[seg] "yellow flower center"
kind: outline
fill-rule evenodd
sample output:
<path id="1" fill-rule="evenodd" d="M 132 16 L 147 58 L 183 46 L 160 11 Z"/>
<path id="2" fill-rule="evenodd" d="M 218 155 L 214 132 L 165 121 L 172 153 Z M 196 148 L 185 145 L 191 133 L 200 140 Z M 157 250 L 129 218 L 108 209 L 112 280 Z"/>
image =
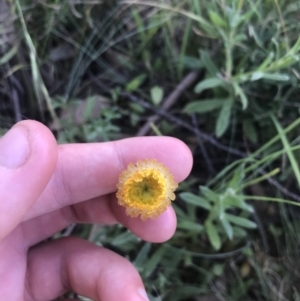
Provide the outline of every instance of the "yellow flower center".
<path id="1" fill-rule="evenodd" d="M 128 187 L 130 187 L 125 195 L 125 199 L 133 203 L 138 203 L 141 205 L 149 206 L 149 204 L 159 203 L 163 199 L 166 194 L 166 188 L 164 184 L 164 180 L 161 176 L 156 174 L 152 171 L 142 171 L 137 173 L 135 176 L 127 180 L 125 184 Z"/>

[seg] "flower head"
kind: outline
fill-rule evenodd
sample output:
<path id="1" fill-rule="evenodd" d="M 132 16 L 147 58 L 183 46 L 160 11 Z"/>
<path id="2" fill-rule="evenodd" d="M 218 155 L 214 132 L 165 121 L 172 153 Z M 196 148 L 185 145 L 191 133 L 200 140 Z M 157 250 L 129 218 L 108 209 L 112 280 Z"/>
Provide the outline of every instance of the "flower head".
<path id="1" fill-rule="evenodd" d="M 127 215 L 134 217 L 140 216 L 142 220 L 149 218 L 155 218 L 167 209 L 167 208 L 175 198 L 174 191 L 178 186 L 168 168 L 154 159 L 147 159 L 145 160 L 140 160 L 135 164 L 130 163 L 127 168 L 120 174 L 119 179 L 117 196 L 119 205 L 125 206 Z"/>

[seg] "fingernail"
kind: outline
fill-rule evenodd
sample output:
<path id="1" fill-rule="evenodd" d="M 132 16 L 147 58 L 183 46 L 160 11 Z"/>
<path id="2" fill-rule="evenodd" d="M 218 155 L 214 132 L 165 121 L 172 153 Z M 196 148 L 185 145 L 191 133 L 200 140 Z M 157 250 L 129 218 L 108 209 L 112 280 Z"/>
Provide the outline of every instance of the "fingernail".
<path id="1" fill-rule="evenodd" d="M 149 301 L 148 295 L 147 294 L 144 288 L 138 288 L 138 292 L 145 300 Z"/>
<path id="2" fill-rule="evenodd" d="M 25 163 L 27 158 L 29 154 L 28 131 L 24 127 L 20 126 L 16 126 L 7 132 L 0 140 L 0 165 L 4 167 L 11 168 L 16 168 L 21 166 Z"/>

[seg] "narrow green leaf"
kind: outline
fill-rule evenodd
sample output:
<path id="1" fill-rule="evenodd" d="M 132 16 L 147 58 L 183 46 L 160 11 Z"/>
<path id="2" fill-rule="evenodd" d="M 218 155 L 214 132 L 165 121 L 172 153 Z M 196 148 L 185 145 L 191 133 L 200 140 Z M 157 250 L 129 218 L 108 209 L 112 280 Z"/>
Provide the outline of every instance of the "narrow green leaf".
<path id="1" fill-rule="evenodd" d="M 226 215 L 224 215 L 223 218 L 220 219 L 220 221 L 224 229 L 227 236 L 231 241 L 233 237 L 233 230 L 231 225 L 228 221 L 226 217 Z"/>
<path id="2" fill-rule="evenodd" d="M 258 135 L 256 130 L 254 126 L 254 123 L 250 120 L 244 120 L 243 123 L 243 129 L 245 134 L 249 140 L 253 143 L 257 143 L 258 141 Z"/>
<path id="3" fill-rule="evenodd" d="M 299 186 L 300 186 L 300 173 L 299 166 L 293 152 L 291 151 L 291 147 L 285 134 L 284 131 L 279 123 L 275 117 L 276 116 L 271 115 L 272 120 L 275 125 L 279 135 L 280 135 L 281 140 L 285 150 L 289 159 L 295 175 Z"/>
<path id="4" fill-rule="evenodd" d="M 167 248 L 166 249 L 164 245 L 161 245 L 150 258 L 147 262 L 145 268 L 146 273 L 146 277 L 150 276 L 151 274 L 155 269 L 159 263 L 162 259 L 163 254 L 166 252 Z"/>
<path id="5" fill-rule="evenodd" d="M 134 265 L 138 267 L 143 265 L 147 259 L 148 257 L 148 255 L 151 249 L 152 244 L 148 242 L 146 243 L 145 243 L 138 253 L 135 260 L 134 261 Z"/>
<path id="6" fill-rule="evenodd" d="M 236 238 L 243 238 L 247 236 L 248 235 L 247 231 L 240 227 L 236 227 L 238 226 L 234 227 L 233 228 L 233 236 Z"/>
<path id="7" fill-rule="evenodd" d="M 243 110 L 245 110 L 248 106 L 248 99 L 243 90 L 238 84 L 237 82 L 232 82 L 234 89 L 236 97 L 237 96 L 239 96 L 240 100 L 240 101 L 242 104 Z"/>
<path id="8" fill-rule="evenodd" d="M 19 1 L 15 1 L 16 8 L 19 16 L 19 20 L 21 24 L 24 36 L 29 52 L 30 61 L 33 84 L 34 91 L 39 104 L 40 108 L 42 108 L 44 99 L 48 109 L 56 127 L 60 129 L 60 122 L 55 111 L 53 107 L 52 100 L 46 87 L 41 75 L 38 65 L 36 53 L 36 49 L 32 39 L 27 29 L 26 23 L 24 18 L 22 9 L 21 5 Z"/>
<path id="9" fill-rule="evenodd" d="M 233 100 L 229 99 L 228 100 L 224 102 L 217 120 L 215 133 L 218 138 L 222 136 L 226 131 L 230 123 L 231 112 L 233 103 Z"/>
<path id="10" fill-rule="evenodd" d="M 279 70 L 284 68 L 288 68 L 290 67 L 297 62 L 299 62 L 300 61 L 300 57 L 299 55 L 295 55 L 287 54 L 286 55 L 282 57 L 282 58 L 278 60 L 273 62 L 271 66 L 269 68 L 273 70 Z"/>
<path id="11" fill-rule="evenodd" d="M 249 33 L 253 38 L 257 45 L 261 48 L 263 48 L 263 43 L 259 36 L 256 32 L 253 26 L 249 24 Z"/>
<path id="12" fill-rule="evenodd" d="M 140 15 L 138 11 L 136 9 L 132 8 L 132 15 L 133 17 L 139 32 L 140 36 L 142 40 L 143 41 L 144 41 L 146 37 L 145 30 L 143 22 L 143 20 Z"/>
<path id="13" fill-rule="evenodd" d="M 228 214 L 226 214 L 228 221 L 229 221 L 234 224 L 245 228 L 253 229 L 257 227 L 256 223 L 248 219 L 241 217 L 226 213 Z"/>
<path id="14" fill-rule="evenodd" d="M 220 99 L 216 99 L 206 99 L 199 101 L 195 101 L 190 103 L 185 107 L 183 111 L 186 113 L 199 113 L 199 114 L 208 112 L 220 108 L 227 99 L 228 98 Z"/>
<path id="15" fill-rule="evenodd" d="M 211 244 L 213 246 L 215 250 L 219 250 L 221 246 L 221 240 L 216 228 L 215 227 L 212 223 L 212 222 L 208 220 L 205 222 L 205 226 L 208 237 Z"/>
<path id="16" fill-rule="evenodd" d="M 159 136 L 163 136 L 162 132 L 161 132 L 157 126 L 152 122 L 149 123 L 149 124 L 152 130 L 155 134 L 155 135 Z"/>
<path id="17" fill-rule="evenodd" d="M 204 227 L 201 225 L 192 221 L 186 220 L 179 220 L 178 223 L 177 227 L 178 229 L 187 230 L 193 232 L 199 233 L 202 232 Z"/>
<path id="18" fill-rule="evenodd" d="M 276 73 L 264 73 L 264 74 L 263 78 L 266 79 L 276 81 L 288 81 L 290 80 L 290 76 L 288 74 Z"/>
<path id="19" fill-rule="evenodd" d="M 207 210 L 210 210 L 211 208 L 211 206 L 207 200 L 201 197 L 191 193 L 187 192 L 184 192 L 179 194 L 179 197 L 188 203 L 194 205 L 198 207 L 201 207 Z"/>
<path id="20" fill-rule="evenodd" d="M 255 81 L 260 79 L 263 78 L 264 74 L 264 72 L 260 71 L 255 71 L 257 72 L 253 72 L 253 74 L 252 74 L 250 79 L 251 81 Z"/>
<path id="21" fill-rule="evenodd" d="M 209 200 L 215 203 L 219 202 L 219 195 L 207 187 L 205 186 L 200 186 L 200 190 L 203 195 Z"/>
<path id="22" fill-rule="evenodd" d="M 274 52 L 270 52 L 266 58 L 262 63 L 257 69 L 257 70 L 262 71 L 267 67 L 268 67 L 273 60 L 274 58 Z"/>
<path id="23" fill-rule="evenodd" d="M 293 54 L 291 55 L 295 54 L 298 54 L 300 50 L 300 37 L 298 37 L 297 41 L 295 43 L 288 53 L 288 55 Z"/>
<path id="24" fill-rule="evenodd" d="M 242 195 L 227 195 L 224 199 L 224 206 L 227 206 L 234 207 L 242 209 L 251 213 L 255 211 L 254 210 L 252 206 L 246 203 Z"/>
<path id="25" fill-rule="evenodd" d="M 208 12 L 209 16 L 209 17 L 212 22 L 217 28 L 222 27 L 227 27 L 227 23 L 226 22 L 220 15 L 215 12 L 211 10 Z"/>
<path id="26" fill-rule="evenodd" d="M 192 30 L 192 26 L 193 22 L 191 19 L 188 19 L 185 26 L 184 33 L 182 39 L 179 56 L 178 69 L 178 77 L 181 78 L 182 78 L 183 69 L 184 65 L 183 66 L 183 61 L 184 60 L 180 59 L 186 55 L 187 48 L 189 44 L 191 34 Z M 198 62 L 200 61 L 199 59 Z M 193 67 L 192 69 L 194 69 Z"/>
<path id="27" fill-rule="evenodd" d="M 247 187 L 251 186 L 266 180 L 267 179 L 276 175 L 280 172 L 280 168 L 276 168 L 270 171 L 271 172 L 266 173 L 259 177 L 257 177 L 248 181 L 246 181 L 242 184 L 241 189 L 243 189 Z"/>
<path id="28" fill-rule="evenodd" d="M 215 88 L 221 86 L 226 86 L 226 83 L 221 79 L 217 77 L 211 77 L 213 78 L 209 78 L 202 80 L 204 81 L 199 82 L 194 89 L 195 93 L 199 93 L 198 94 L 207 89 L 210 89 Z"/>
<path id="29" fill-rule="evenodd" d="M 214 62 L 212 61 L 210 56 L 208 52 L 201 49 L 200 54 L 202 64 L 206 69 L 210 75 L 210 76 L 215 77 L 218 72 L 218 69 Z"/>
<path id="30" fill-rule="evenodd" d="M 140 104 L 132 102 L 131 103 L 130 101 L 129 106 L 133 113 L 134 112 L 140 114 L 145 112 L 145 108 L 140 105 Z"/>
<path id="31" fill-rule="evenodd" d="M 89 120 L 92 116 L 93 110 L 94 110 L 97 99 L 97 96 L 90 96 L 92 97 L 88 97 L 88 100 L 87 98 L 86 103 L 83 114 L 83 120 L 85 121 Z"/>
<path id="32" fill-rule="evenodd" d="M 244 172 L 245 166 L 243 163 L 236 168 L 232 177 L 228 184 L 228 187 L 227 191 L 230 189 L 233 189 L 234 191 L 239 188 L 241 183 L 245 176 L 245 170 Z"/>
<path id="33" fill-rule="evenodd" d="M 158 86 L 154 86 L 153 88 L 152 86 L 150 93 L 151 91 L 151 98 L 152 102 L 156 105 L 159 105 L 161 102 L 163 98 L 164 92 L 162 88 Z"/>
<path id="34" fill-rule="evenodd" d="M 244 196 L 246 200 L 253 200 L 269 202 L 278 202 L 278 203 L 294 205 L 295 206 L 300 207 L 300 203 L 295 201 L 289 200 L 278 198 L 269 197 L 261 196 L 252 195 L 248 196 L 246 195 Z"/>
<path id="35" fill-rule="evenodd" d="M 197 58 L 190 56 L 181 56 L 179 59 L 180 66 L 181 65 L 189 69 L 194 69 L 198 70 L 202 68 L 203 68 L 203 64 L 199 58 Z"/>
<path id="36" fill-rule="evenodd" d="M 147 76 L 148 75 L 142 74 L 135 78 L 127 84 L 126 89 L 126 91 L 131 92 L 132 92 L 138 89 L 142 83 L 143 83 Z"/>
<path id="37" fill-rule="evenodd" d="M 215 265 L 214 263 L 212 270 L 213 274 L 217 276 L 221 276 L 224 272 L 225 264 L 223 263 L 216 263 Z"/>
<path id="38" fill-rule="evenodd" d="M 177 301 L 182 300 L 189 300 L 196 296 L 203 295 L 208 292 L 207 291 L 207 289 L 202 287 L 202 286 L 197 285 L 194 286 L 186 284 L 184 285 L 174 286 L 174 288 L 173 288 L 166 293 L 167 298 L 164 298 L 164 299 Z M 156 300 L 158 298 L 152 298 L 152 300 Z"/>
<path id="39" fill-rule="evenodd" d="M 18 45 L 16 45 L 13 47 L 6 53 L 1 57 L 0 58 L 0 66 L 6 63 L 17 53 Z"/>
<path id="40" fill-rule="evenodd" d="M 248 37 L 244 34 L 237 34 L 234 38 L 235 43 L 245 42 L 243 41 L 247 40 Z"/>
<path id="41" fill-rule="evenodd" d="M 276 73 L 267 73 L 260 71 L 258 71 L 253 73 L 250 79 L 251 81 L 255 81 L 263 78 L 266 79 L 276 81 L 288 81 L 290 78 L 288 74 Z"/>
<path id="42" fill-rule="evenodd" d="M 177 217 L 180 218 L 178 217 L 183 218 L 187 218 L 187 214 L 178 206 L 176 205 L 178 204 L 173 204 L 172 207 L 173 207 Z"/>

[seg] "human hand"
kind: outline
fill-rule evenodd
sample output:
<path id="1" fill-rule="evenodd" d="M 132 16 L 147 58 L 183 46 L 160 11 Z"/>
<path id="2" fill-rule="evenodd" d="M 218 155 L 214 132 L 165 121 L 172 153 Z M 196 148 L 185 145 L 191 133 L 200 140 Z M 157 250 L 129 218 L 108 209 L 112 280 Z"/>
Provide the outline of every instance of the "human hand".
<path id="1" fill-rule="evenodd" d="M 162 242 L 168 240 L 174 233 L 176 226 L 176 215 L 171 207 L 155 220 L 142 221 L 138 218 L 131 218 L 125 215 L 125 208 L 118 205 L 115 194 L 119 173 L 131 162 L 146 158 L 155 158 L 167 166 L 174 175 L 176 181 L 181 181 L 189 174 L 192 164 L 192 159 L 189 149 L 179 140 L 166 137 L 154 137 L 134 138 L 105 143 L 57 145 L 52 133 L 43 125 L 34 121 L 22 121 L 14 126 L 0 141 L 0 300 L 23 301 L 44 301 L 52 300 L 70 290 L 94 300 L 109 301 L 143 301 L 147 298 L 141 278 L 131 263 L 122 257 L 106 249 L 94 245 L 81 239 L 73 237 L 63 238 L 49 242 L 41 242 L 73 223 L 122 224 L 142 239 L 152 242 Z"/>

